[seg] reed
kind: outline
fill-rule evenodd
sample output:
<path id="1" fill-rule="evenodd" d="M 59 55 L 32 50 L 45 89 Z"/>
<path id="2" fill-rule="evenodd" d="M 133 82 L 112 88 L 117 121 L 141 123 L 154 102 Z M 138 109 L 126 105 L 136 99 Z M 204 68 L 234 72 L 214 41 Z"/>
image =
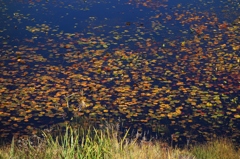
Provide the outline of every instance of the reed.
<path id="1" fill-rule="evenodd" d="M 157 159 L 231 159 L 240 159 L 240 151 L 236 149 L 231 141 L 225 138 L 220 138 L 207 143 L 188 147 L 189 148 L 182 148 L 172 147 L 161 141 L 147 141 L 130 138 L 128 138 L 128 130 L 124 135 L 120 137 L 116 125 L 109 124 L 102 129 L 97 129 L 92 126 L 87 127 L 66 124 L 63 132 L 59 130 L 54 133 L 43 131 L 42 133 L 42 137 L 34 142 L 32 138 L 27 138 L 20 142 L 13 138 L 10 144 L 1 145 L 0 150 L 0 159 L 4 159 L 8 158 L 15 159 L 71 159 L 75 158 L 84 159 Z"/>

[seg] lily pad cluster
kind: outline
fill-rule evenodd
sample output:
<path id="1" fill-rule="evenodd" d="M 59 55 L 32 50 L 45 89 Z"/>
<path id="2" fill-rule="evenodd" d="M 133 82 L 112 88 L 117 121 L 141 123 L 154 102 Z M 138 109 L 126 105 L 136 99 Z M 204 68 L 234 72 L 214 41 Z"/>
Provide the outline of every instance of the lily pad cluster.
<path id="1" fill-rule="evenodd" d="M 219 8 L 213 5 L 220 3 L 230 9 L 239 10 L 239 5 L 234 5 L 238 2 L 233 0 L 231 4 L 224 4 L 223 2 L 205 3 L 211 10 L 201 10 L 201 6 L 178 4 L 171 4 L 166 1 L 130 1 L 120 6 L 138 6 L 132 11 L 125 11 L 120 14 L 119 22 L 106 15 L 104 21 L 98 17 L 89 17 L 79 24 L 75 23 L 72 30 L 61 30 L 61 26 L 54 23 L 50 20 L 43 23 L 32 15 L 26 15 L 20 10 L 9 16 L 7 9 L 13 3 L 4 4 L 3 17 L 4 24 L 0 31 L 5 34 L 0 37 L 3 41 L 1 45 L 0 72 L 0 122 L 1 136 L 5 136 L 12 132 L 24 129 L 28 132 L 37 133 L 33 129 L 37 126 L 42 128 L 50 124 L 70 119 L 74 116 L 87 116 L 91 120 L 100 123 L 105 120 L 112 122 L 120 118 L 126 125 L 143 131 L 141 125 L 150 128 L 153 133 L 159 131 L 159 125 L 165 125 L 175 141 L 190 137 L 194 141 L 198 139 L 209 140 L 212 136 L 225 135 L 232 136 L 236 141 L 239 137 L 240 109 L 239 95 L 240 91 L 240 46 L 239 42 L 240 32 L 240 22 L 239 13 L 234 11 L 221 12 Z M 62 3 L 51 6 L 51 2 L 35 2 L 28 4 L 21 4 L 23 9 L 36 8 L 42 5 L 47 8 L 45 14 L 54 14 L 48 8 L 63 9 L 70 10 L 65 16 L 77 19 L 70 11 L 74 10 L 85 15 L 86 9 L 75 7 L 69 2 Z M 120 17 L 135 11 L 140 14 L 133 21 L 125 21 Z M 98 4 L 94 2 L 82 2 L 90 9 Z M 141 14 L 142 10 L 152 10 L 149 14 Z M 10 33 L 11 29 L 17 31 L 17 36 Z M 83 30 L 75 30 L 84 26 Z M 212 10 L 217 10 L 214 14 Z"/>

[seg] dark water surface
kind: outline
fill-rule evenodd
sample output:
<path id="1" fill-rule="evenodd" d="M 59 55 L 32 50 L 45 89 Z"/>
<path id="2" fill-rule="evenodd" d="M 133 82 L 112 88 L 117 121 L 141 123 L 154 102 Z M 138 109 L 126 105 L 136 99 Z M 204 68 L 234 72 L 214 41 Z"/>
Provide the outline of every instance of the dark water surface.
<path id="1" fill-rule="evenodd" d="M 133 133 L 138 131 L 150 137 L 167 131 L 174 141 L 186 141 L 190 138 L 192 142 L 207 140 L 220 135 L 232 137 L 234 141 L 238 141 L 240 133 L 240 101 L 239 97 L 240 89 L 240 2 L 236 0 L 221 1 L 217 0 L 208 1 L 204 0 L 184 0 L 180 1 L 168 0 L 129 0 L 94 1 L 74 0 L 31 0 L 0 0 L 1 17 L 0 36 L 0 84 L 0 130 L 2 138 L 19 132 L 36 133 L 35 128 L 43 128 L 49 125 L 67 120 L 74 116 L 85 116 L 96 122 L 107 121 L 113 122 L 120 118 L 124 123 L 125 128 L 131 127 Z"/>

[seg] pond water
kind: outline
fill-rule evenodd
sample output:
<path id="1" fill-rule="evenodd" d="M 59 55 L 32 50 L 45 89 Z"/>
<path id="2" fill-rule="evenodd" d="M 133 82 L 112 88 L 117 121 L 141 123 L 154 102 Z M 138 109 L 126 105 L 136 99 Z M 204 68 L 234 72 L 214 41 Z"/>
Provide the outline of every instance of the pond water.
<path id="1" fill-rule="evenodd" d="M 134 132 L 147 130 L 149 136 L 162 131 L 162 126 L 167 128 L 169 133 L 174 141 L 186 140 L 190 137 L 192 141 L 207 140 L 220 135 L 232 137 L 235 142 L 240 138 L 240 101 L 239 97 L 240 89 L 240 4 L 238 0 L 221 1 L 217 0 L 195 0 L 191 1 L 187 0 L 178 1 L 172 0 L 105 0 L 101 1 L 83 0 L 0 0 L 1 15 L 0 36 L 1 41 L 0 46 L 0 99 L 0 126 L 1 138 L 20 132 L 36 133 L 35 128 L 43 128 L 49 125 L 71 119 L 74 116 L 85 116 L 96 122 L 105 120 L 112 122 L 119 118 L 126 124 L 122 127 L 131 127 Z"/>

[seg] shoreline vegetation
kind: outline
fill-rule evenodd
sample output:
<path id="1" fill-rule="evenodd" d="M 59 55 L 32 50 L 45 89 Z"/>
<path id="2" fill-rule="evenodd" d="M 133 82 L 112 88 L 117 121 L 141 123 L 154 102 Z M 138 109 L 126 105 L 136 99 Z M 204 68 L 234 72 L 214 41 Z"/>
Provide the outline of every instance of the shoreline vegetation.
<path id="1" fill-rule="evenodd" d="M 17 138 L 13 137 L 11 142 L 7 143 L 2 140 L 0 147 L 0 159 L 4 159 L 8 158 L 15 159 L 61 159 L 85 158 L 88 159 L 100 159 L 104 158 L 109 159 L 240 159 L 240 150 L 229 138 L 223 137 L 215 138 L 210 141 L 203 143 L 194 144 L 189 143 L 183 147 L 174 146 L 163 140 L 145 140 L 144 138 L 132 137 L 129 136 L 129 129 L 122 134 L 120 133 L 118 124 L 113 124 L 105 123 L 101 129 L 97 128 L 92 125 L 85 126 L 87 125 L 71 122 L 69 123 L 64 123 L 61 127 L 56 125 L 42 131 L 41 131 L 36 135 L 29 136 L 24 138 Z"/>

